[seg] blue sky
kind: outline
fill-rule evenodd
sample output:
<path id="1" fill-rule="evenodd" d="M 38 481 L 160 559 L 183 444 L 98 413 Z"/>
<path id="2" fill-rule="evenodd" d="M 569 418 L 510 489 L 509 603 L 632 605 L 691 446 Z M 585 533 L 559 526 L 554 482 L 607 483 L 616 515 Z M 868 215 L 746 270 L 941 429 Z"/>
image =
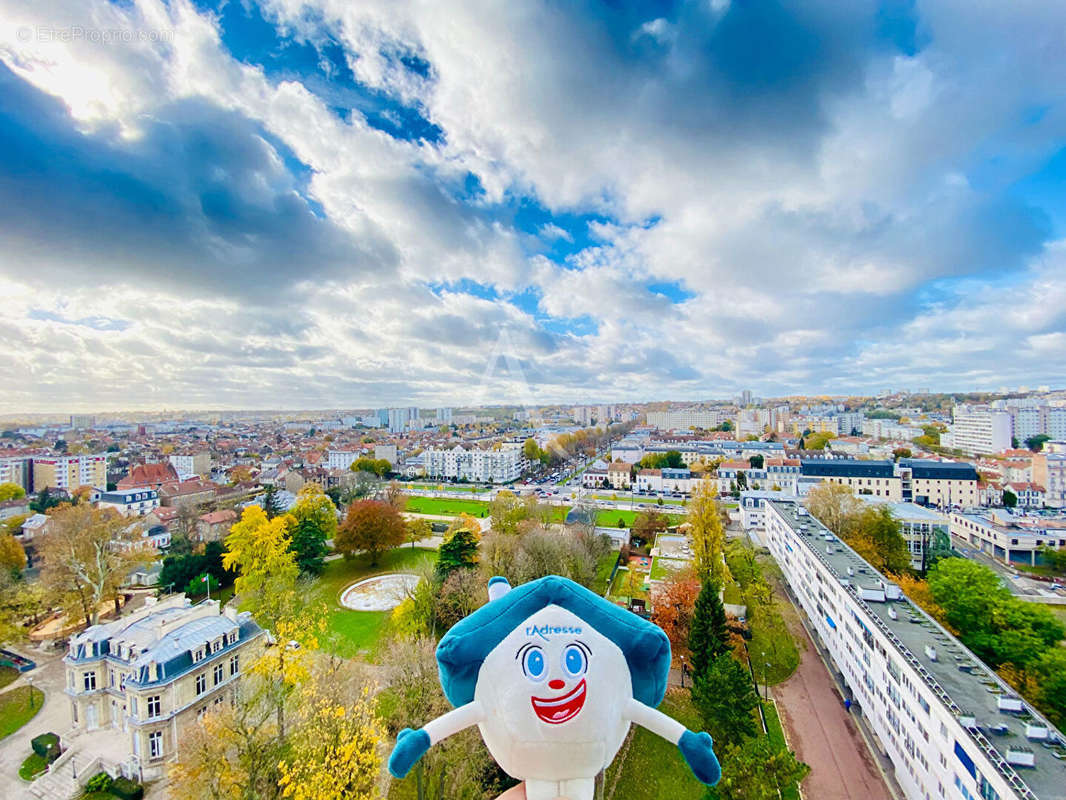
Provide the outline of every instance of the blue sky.
<path id="1" fill-rule="evenodd" d="M 747 387 L 763 395 L 1062 385 L 1066 376 L 1066 200 L 1066 11 L 1047 2 L 983 8 L 952 0 L 862 0 L 520 3 L 308 0 L 65 0 L 47 5 L 0 0 L 0 154 L 0 269 L 9 288 L 0 371 L 8 379 L 2 412 L 174 407 L 352 407 L 394 403 L 565 402 L 722 398 Z"/>

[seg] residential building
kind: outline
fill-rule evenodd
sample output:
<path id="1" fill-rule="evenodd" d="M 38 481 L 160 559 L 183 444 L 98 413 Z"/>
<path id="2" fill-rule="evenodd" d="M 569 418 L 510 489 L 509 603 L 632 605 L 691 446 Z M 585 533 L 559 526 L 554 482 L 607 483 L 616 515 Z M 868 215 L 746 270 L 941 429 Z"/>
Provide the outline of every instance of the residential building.
<path id="1" fill-rule="evenodd" d="M 900 459 L 896 466 L 896 474 L 901 478 L 901 499 L 922 505 L 941 507 L 974 508 L 981 504 L 978 489 L 978 473 L 972 464 L 964 462 L 940 461 L 929 459 Z"/>
<path id="2" fill-rule="evenodd" d="M 856 494 L 865 494 L 898 501 L 903 499 L 901 479 L 895 474 L 895 465 L 890 461 L 867 461 L 847 459 L 801 459 L 801 472 L 803 476 L 819 478 L 824 481 L 846 485 L 853 489 Z"/>
<path id="3" fill-rule="evenodd" d="M 437 422 L 443 424 L 450 424 L 453 419 L 453 409 L 449 407 L 436 408 L 435 417 Z"/>
<path id="4" fill-rule="evenodd" d="M 996 453 L 1011 447 L 1011 418 L 1009 412 L 980 407 L 957 405 L 953 411 L 952 441 L 953 447 L 968 454 Z"/>
<path id="5" fill-rule="evenodd" d="M 1045 489 L 1044 503 L 1047 507 L 1059 509 L 1066 507 L 1066 452 L 1048 452 L 1048 442 L 1042 452 L 1035 454 L 1032 459 L 1032 481 Z"/>
<path id="6" fill-rule="evenodd" d="M 394 466 L 398 463 L 398 457 L 397 446 L 394 444 L 377 444 L 374 449 L 374 458 L 378 460 L 385 460 Z"/>
<path id="7" fill-rule="evenodd" d="M 603 488 L 605 484 L 609 483 L 607 470 L 606 467 L 590 467 L 583 472 L 581 476 L 583 488 Z"/>
<path id="8" fill-rule="evenodd" d="M 199 515 L 197 526 L 197 533 L 199 540 L 204 542 L 213 541 L 223 541 L 228 534 L 230 527 L 238 520 L 238 514 L 232 509 L 223 509 Z"/>
<path id="9" fill-rule="evenodd" d="M 987 509 L 980 512 L 969 513 L 957 512 L 950 515 L 950 533 L 955 541 L 975 548 L 1003 563 L 1033 566 L 1042 563 L 1042 547 L 1050 547 L 1054 549 L 1066 547 L 1066 517 L 1027 516 L 1002 509 Z"/>
<path id="10" fill-rule="evenodd" d="M 612 488 L 618 490 L 629 489 L 631 485 L 631 465 L 623 462 L 612 462 L 607 467 L 608 480 Z"/>
<path id="11" fill-rule="evenodd" d="M 806 617 L 816 643 L 825 654 L 852 714 L 873 733 L 870 739 L 889 764 L 888 769 L 906 800 L 953 798 L 996 800 L 1060 800 L 1066 781 L 1066 765 L 1047 744 L 1063 741 L 1063 734 L 951 634 L 903 594 L 898 585 L 884 577 L 796 503 L 769 501 L 766 505 L 766 542 Z"/>
<path id="12" fill-rule="evenodd" d="M 769 489 L 773 490 L 775 486 L 780 490 L 795 494 L 796 485 L 801 473 L 802 466 L 800 459 L 778 458 L 772 458 L 766 457 L 764 461 L 765 480 Z"/>
<path id="13" fill-rule="evenodd" d="M 349 469 L 354 461 L 356 461 L 362 454 L 356 450 L 329 450 L 327 456 L 327 469 Z"/>
<path id="14" fill-rule="evenodd" d="M 645 493 L 658 493 L 662 491 L 662 469 L 641 468 L 637 473 L 635 487 L 638 492 Z"/>
<path id="15" fill-rule="evenodd" d="M 146 487 L 119 489 L 114 491 L 101 493 L 98 504 L 99 508 L 112 508 L 125 516 L 144 516 L 160 506 L 159 493 L 154 489 Z"/>
<path id="16" fill-rule="evenodd" d="M 646 416 L 648 425 L 663 430 L 672 430 L 676 429 L 685 430 L 692 428 L 712 429 L 719 426 L 729 418 L 727 413 L 720 409 L 686 409 L 674 411 L 649 411 Z"/>
<path id="17" fill-rule="evenodd" d="M 168 460 L 180 477 L 184 479 L 196 476 L 205 477 L 211 472 L 211 457 L 210 452 L 204 450 L 195 453 L 175 454 L 168 455 Z"/>
<path id="18" fill-rule="evenodd" d="M 900 440 L 911 441 L 924 434 L 924 430 L 920 427 L 908 425 L 901 425 L 893 419 L 875 419 L 863 419 L 861 426 L 861 432 L 865 436 L 881 439 Z"/>
<path id="19" fill-rule="evenodd" d="M 774 500 L 790 501 L 795 499 L 795 494 L 785 491 L 763 490 L 744 490 L 740 492 L 739 507 L 741 515 L 741 525 L 744 530 L 761 530 L 765 528 L 765 509 L 767 501 Z"/>
<path id="20" fill-rule="evenodd" d="M 1025 509 L 1039 509 L 1044 507 L 1045 503 L 1045 492 L 1043 487 L 1031 482 L 1007 482 L 1004 487 L 1012 492 L 1017 499 L 1017 507 Z"/>
<path id="21" fill-rule="evenodd" d="M 886 506 L 899 524 L 901 533 L 907 545 L 913 569 L 923 572 L 937 559 L 948 557 L 952 554 L 949 519 L 946 515 L 928 507 L 911 502 L 896 502 L 881 500 L 875 497 L 862 496 L 862 500 L 874 506 Z"/>
<path id="22" fill-rule="evenodd" d="M 29 493 L 33 488 L 33 457 L 26 455 L 8 456 L 0 457 L 0 483 L 14 483 Z"/>
<path id="23" fill-rule="evenodd" d="M 117 482 L 116 488 L 121 490 L 145 487 L 151 488 L 157 491 L 167 484 L 176 483 L 180 481 L 178 473 L 173 465 L 169 462 L 161 462 L 132 465 L 129 474 Z"/>
<path id="24" fill-rule="evenodd" d="M 216 495 L 218 486 L 214 483 L 197 478 L 193 478 L 177 483 L 171 483 L 163 486 L 159 491 L 160 505 L 165 506 L 176 506 L 187 505 L 198 506 L 211 501 Z"/>
<path id="25" fill-rule="evenodd" d="M 244 670 L 254 662 L 267 642 L 267 633 L 257 625 L 248 612 L 238 613 L 232 605 L 220 613 L 218 600 L 206 600 L 195 605 L 181 594 L 157 602 L 148 596 L 144 607 L 116 621 L 95 625 L 72 637 L 64 660 L 74 735 L 95 731 L 86 748 L 91 750 L 93 739 L 116 739 L 127 756 L 118 767 L 123 774 L 141 782 L 163 777 L 166 763 L 174 759 L 184 733 L 212 706 L 232 700 Z"/>
<path id="26" fill-rule="evenodd" d="M 50 487 L 72 491 L 84 485 L 103 490 L 107 487 L 106 473 L 107 469 L 107 458 L 103 455 L 75 455 L 71 456 L 33 456 L 33 488 L 35 492 Z"/>
<path id="27" fill-rule="evenodd" d="M 509 483 L 518 479 L 527 464 L 520 449 L 481 450 L 477 449 L 466 450 L 460 446 L 447 449 L 428 448 L 422 453 L 424 470 L 427 477 L 490 483 Z"/>
<path id="28" fill-rule="evenodd" d="M 89 429 L 90 430 L 96 428 L 96 419 L 94 415 L 78 414 L 70 415 L 70 428 L 77 430 Z"/>

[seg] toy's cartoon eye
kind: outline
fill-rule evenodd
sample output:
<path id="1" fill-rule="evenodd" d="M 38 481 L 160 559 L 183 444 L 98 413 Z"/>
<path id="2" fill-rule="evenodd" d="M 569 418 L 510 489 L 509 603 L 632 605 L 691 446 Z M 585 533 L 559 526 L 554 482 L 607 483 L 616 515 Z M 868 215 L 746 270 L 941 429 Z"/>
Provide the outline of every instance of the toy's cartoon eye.
<path id="1" fill-rule="evenodd" d="M 571 644 L 564 648 L 562 662 L 563 668 L 567 675 L 574 677 L 584 674 L 587 668 L 587 655 L 585 649 L 577 644 Z"/>
<path id="2" fill-rule="evenodd" d="M 528 678 L 533 681 L 540 681 L 547 675 L 546 661 L 542 649 L 535 646 L 530 646 L 526 651 L 522 659 L 523 671 Z"/>

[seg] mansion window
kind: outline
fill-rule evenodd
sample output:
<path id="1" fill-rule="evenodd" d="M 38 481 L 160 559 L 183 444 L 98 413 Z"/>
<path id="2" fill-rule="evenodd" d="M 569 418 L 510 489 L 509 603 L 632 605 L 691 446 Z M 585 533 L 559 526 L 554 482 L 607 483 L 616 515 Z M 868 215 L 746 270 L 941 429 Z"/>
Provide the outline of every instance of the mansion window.
<path id="1" fill-rule="evenodd" d="M 151 696 L 147 698 L 147 707 L 148 717 L 152 718 L 160 716 L 161 708 L 160 696 Z"/>
<path id="2" fill-rule="evenodd" d="M 206 673 L 200 673 L 196 678 L 196 691 L 197 695 L 202 694 L 206 691 Z"/>
<path id="3" fill-rule="evenodd" d="M 149 734 L 148 740 L 149 742 L 149 754 L 151 758 L 159 758 L 162 754 L 163 750 L 162 745 L 162 731 L 156 731 Z"/>
<path id="4" fill-rule="evenodd" d="M 83 677 L 84 689 L 86 691 L 92 691 L 96 689 L 96 672 L 86 672 Z"/>
<path id="5" fill-rule="evenodd" d="M 224 671 L 223 664 L 219 663 L 214 666 L 213 671 L 213 682 L 216 686 L 223 681 L 223 677 Z"/>
<path id="6" fill-rule="evenodd" d="M 230 659 L 230 676 L 235 675 L 239 670 L 239 659 L 238 655 L 233 655 Z"/>

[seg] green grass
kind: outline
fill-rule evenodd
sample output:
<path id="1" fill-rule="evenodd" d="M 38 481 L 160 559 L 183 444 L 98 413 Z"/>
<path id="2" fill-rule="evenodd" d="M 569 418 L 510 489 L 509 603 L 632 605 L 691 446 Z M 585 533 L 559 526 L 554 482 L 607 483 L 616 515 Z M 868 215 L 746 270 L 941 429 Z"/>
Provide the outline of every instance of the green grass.
<path id="1" fill-rule="evenodd" d="M 17 679 L 20 673 L 12 667 L 6 666 L 0 666 L 0 688 L 3 688 L 9 685 Z"/>
<path id="2" fill-rule="evenodd" d="M 776 709 L 776 705 L 772 702 L 763 702 L 763 709 L 767 724 L 768 734 L 771 741 L 776 747 L 784 750 L 788 749 L 780 719 Z M 793 783 L 781 789 L 782 800 L 800 800 L 798 784 Z"/>
<path id="3" fill-rule="evenodd" d="M 29 781 L 33 780 L 36 776 L 44 772 L 47 767 L 48 763 L 46 759 L 32 751 L 19 768 L 19 776 L 24 780 Z"/>
<path id="4" fill-rule="evenodd" d="M 436 556 L 435 551 L 405 546 L 381 554 L 377 566 L 371 566 L 369 558 L 365 553 L 350 560 L 340 559 L 326 563 L 323 573 L 318 579 L 317 585 L 329 607 L 327 623 L 328 631 L 337 636 L 332 646 L 336 654 L 345 657 L 354 657 L 363 653 L 373 654 L 385 628 L 390 612 L 358 611 L 342 608 L 339 604 L 340 595 L 348 586 L 357 581 L 374 575 L 397 572 L 416 572 L 422 567 L 434 563 Z"/>
<path id="5" fill-rule="evenodd" d="M 488 503 L 484 501 L 444 498 L 435 498 L 416 496 L 412 496 L 407 499 L 406 512 L 447 516 L 457 516 L 461 513 L 466 513 L 476 517 L 488 516 Z"/>
<path id="6" fill-rule="evenodd" d="M 604 800 L 700 800 L 705 796 L 706 788 L 693 775 L 675 745 L 642 728 L 634 726 L 628 746 L 623 745 L 623 749 L 606 771 L 604 783 Z M 671 688 L 659 708 L 666 714 L 676 719 L 693 731 L 702 729 L 698 715 L 693 707 L 687 690 Z"/>
<path id="7" fill-rule="evenodd" d="M 597 525 L 604 527 L 618 527 L 618 521 L 622 519 L 623 527 L 631 527 L 637 515 L 642 512 L 622 509 L 602 509 L 597 512 Z M 677 514 L 666 514 L 669 526 L 675 526 L 684 521 L 684 516 Z"/>
<path id="8" fill-rule="evenodd" d="M 606 592 L 611 575 L 614 566 L 618 559 L 618 551 L 612 549 L 609 553 L 605 554 L 600 560 L 597 565 L 596 576 L 591 590 L 602 596 Z"/>
<path id="9" fill-rule="evenodd" d="M 646 601 L 650 599 L 650 594 L 642 588 L 639 588 L 631 595 L 627 586 L 629 571 L 620 568 L 616 573 L 609 592 L 608 598 L 613 601 L 617 601 L 627 599 L 642 599 Z M 643 582 L 647 580 L 648 573 L 641 573 L 636 573 L 641 576 Z"/>
<path id="10" fill-rule="evenodd" d="M 0 694 L 0 740 L 11 734 L 24 725 L 40 711 L 44 698 L 43 692 L 39 689 L 22 686 Z M 31 690 L 32 692 L 32 708 L 31 705 Z"/>
<path id="11" fill-rule="evenodd" d="M 674 572 L 690 563 L 682 559 L 678 559 L 659 557 L 653 558 L 650 574 L 650 580 L 663 580 Z"/>

